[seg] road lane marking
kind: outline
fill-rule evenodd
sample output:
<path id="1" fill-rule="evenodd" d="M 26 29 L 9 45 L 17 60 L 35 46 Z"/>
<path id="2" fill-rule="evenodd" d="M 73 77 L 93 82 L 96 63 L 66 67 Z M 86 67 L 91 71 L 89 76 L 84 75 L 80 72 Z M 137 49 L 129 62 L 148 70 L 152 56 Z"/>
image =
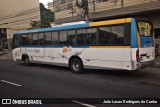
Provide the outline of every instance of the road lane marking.
<path id="1" fill-rule="evenodd" d="M 81 102 L 74 100 L 72 102 L 82 105 L 88 107 L 97 107 L 95 106 Z"/>
<path id="2" fill-rule="evenodd" d="M 2 82 L 13 85 L 20 87 L 23 86 L 12 82 L 11 82 L 3 80 L 0 81 Z"/>

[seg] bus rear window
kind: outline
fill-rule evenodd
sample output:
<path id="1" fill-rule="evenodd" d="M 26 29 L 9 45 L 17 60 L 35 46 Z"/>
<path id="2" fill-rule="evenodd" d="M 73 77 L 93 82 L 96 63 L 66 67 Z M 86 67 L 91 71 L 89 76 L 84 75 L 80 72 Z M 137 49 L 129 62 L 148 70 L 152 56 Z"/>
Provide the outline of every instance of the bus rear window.
<path id="1" fill-rule="evenodd" d="M 138 28 L 140 36 L 149 36 L 147 37 L 152 36 L 153 32 L 152 34 L 152 25 L 150 23 L 144 22 L 138 22 Z"/>

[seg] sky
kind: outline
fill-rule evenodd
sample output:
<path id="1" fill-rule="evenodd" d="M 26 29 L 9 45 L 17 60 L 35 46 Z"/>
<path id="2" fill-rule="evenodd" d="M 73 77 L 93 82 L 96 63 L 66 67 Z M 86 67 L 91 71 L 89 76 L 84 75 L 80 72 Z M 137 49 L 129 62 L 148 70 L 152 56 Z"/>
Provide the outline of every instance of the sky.
<path id="1" fill-rule="evenodd" d="M 42 4 L 47 5 L 47 2 L 53 2 L 53 0 L 39 0 L 39 2 L 44 3 Z"/>

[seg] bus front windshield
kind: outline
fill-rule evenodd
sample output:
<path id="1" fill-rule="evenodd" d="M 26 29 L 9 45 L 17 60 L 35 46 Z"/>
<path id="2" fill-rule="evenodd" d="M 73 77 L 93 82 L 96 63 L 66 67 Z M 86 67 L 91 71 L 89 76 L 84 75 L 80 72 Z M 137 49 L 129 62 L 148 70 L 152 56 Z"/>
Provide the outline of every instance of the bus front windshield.
<path id="1" fill-rule="evenodd" d="M 13 49 L 20 47 L 20 39 L 18 35 L 13 35 L 13 39 L 12 48 Z"/>
<path id="2" fill-rule="evenodd" d="M 150 23 L 144 22 L 138 22 L 138 28 L 140 36 L 144 36 L 149 37 L 153 35 L 152 29 L 152 25 Z"/>

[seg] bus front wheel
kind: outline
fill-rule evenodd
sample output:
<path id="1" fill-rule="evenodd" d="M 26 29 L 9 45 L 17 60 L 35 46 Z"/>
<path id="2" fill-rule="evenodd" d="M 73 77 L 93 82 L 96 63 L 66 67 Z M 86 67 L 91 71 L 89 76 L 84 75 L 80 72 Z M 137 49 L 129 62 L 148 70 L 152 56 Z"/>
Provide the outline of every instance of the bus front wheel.
<path id="1" fill-rule="evenodd" d="M 72 72 L 75 73 L 79 74 L 83 72 L 83 64 L 81 60 L 77 58 L 73 58 L 71 61 L 69 66 Z"/>
<path id="2" fill-rule="evenodd" d="M 26 65 L 30 65 L 30 62 L 29 57 L 25 57 L 24 60 L 24 64 Z"/>

